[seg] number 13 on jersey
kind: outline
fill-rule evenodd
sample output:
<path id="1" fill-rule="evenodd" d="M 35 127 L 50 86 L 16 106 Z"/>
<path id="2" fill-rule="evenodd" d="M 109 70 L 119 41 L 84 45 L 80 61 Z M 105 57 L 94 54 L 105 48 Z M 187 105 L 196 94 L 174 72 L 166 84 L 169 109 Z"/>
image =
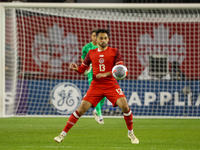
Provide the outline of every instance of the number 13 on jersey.
<path id="1" fill-rule="evenodd" d="M 106 71 L 105 70 L 105 65 L 103 64 L 99 64 L 99 68 L 100 72 Z"/>

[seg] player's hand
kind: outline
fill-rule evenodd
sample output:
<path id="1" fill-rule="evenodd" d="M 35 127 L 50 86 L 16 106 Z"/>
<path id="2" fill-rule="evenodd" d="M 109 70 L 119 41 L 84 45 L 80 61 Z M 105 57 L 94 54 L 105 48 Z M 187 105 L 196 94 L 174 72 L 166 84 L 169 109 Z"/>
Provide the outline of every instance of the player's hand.
<path id="1" fill-rule="evenodd" d="M 74 63 L 71 63 L 70 65 L 70 69 L 77 71 L 78 70 L 78 66 Z"/>

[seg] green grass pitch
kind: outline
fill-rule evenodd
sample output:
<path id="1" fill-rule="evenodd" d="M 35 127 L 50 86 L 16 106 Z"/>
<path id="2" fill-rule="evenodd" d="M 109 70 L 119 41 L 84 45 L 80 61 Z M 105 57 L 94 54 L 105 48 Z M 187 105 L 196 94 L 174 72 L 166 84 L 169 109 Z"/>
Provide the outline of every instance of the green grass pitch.
<path id="1" fill-rule="evenodd" d="M 122 118 L 104 118 L 105 125 L 100 125 L 95 122 L 93 118 L 80 118 L 77 123 L 69 132 L 63 142 L 57 143 L 53 140 L 62 130 L 66 123 L 68 118 L 22 118 L 17 117 L 13 118 L 0 118 L 0 150 L 52 150 L 56 149 L 63 150 L 69 149 L 76 150 L 200 150 L 200 119 L 134 119 L 134 125 L 133 125 L 135 134 L 141 142 L 137 145 L 131 143 L 127 136 L 127 131 L 124 119 Z"/>

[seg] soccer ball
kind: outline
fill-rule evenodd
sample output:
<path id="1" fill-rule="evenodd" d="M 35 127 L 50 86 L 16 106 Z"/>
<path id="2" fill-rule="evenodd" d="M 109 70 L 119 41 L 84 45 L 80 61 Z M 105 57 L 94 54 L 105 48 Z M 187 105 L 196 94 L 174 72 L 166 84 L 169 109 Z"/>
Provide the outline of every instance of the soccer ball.
<path id="1" fill-rule="evenodd" d="M 123 65 L 117 65 L 113 67 L 112 70 L 112 74 L 114 78 L 118 80 L 122 80 L 127 76 L 128 72 L 127 68 Z"/>

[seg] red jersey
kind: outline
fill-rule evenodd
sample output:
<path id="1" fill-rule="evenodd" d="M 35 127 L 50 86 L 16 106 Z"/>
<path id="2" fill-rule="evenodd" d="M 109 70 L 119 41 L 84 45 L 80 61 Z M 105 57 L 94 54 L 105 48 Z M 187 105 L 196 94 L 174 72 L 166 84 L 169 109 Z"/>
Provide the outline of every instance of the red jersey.
<path id="1" fill-rule="evenodd" d="M 78 72 L 80 73 L 84 73 L 85 70 L 89 67 L 90 63 L 92 63 L 93 71 L 93 82 L 102 83 L 117 82 L 115 78 L 112 75 L 112 68 L 116 65 L 122 64 L 123 66 L 123 61 L 119 52 L 120 51 L 114 48 L 108 47 L 107 48 L 107 49 L 103 51 L 98 51 L 98 48 L 94 49 L 96 50 L 89 51 L 84 60 L 84 61 L 80 67 L 79 66 Z M 104 73 L 106 72 L 111 72 L 111 76 L 106 77 L 102 77 L 99 79 L 96 78 L 96 75 L 99 73 Z"/>

